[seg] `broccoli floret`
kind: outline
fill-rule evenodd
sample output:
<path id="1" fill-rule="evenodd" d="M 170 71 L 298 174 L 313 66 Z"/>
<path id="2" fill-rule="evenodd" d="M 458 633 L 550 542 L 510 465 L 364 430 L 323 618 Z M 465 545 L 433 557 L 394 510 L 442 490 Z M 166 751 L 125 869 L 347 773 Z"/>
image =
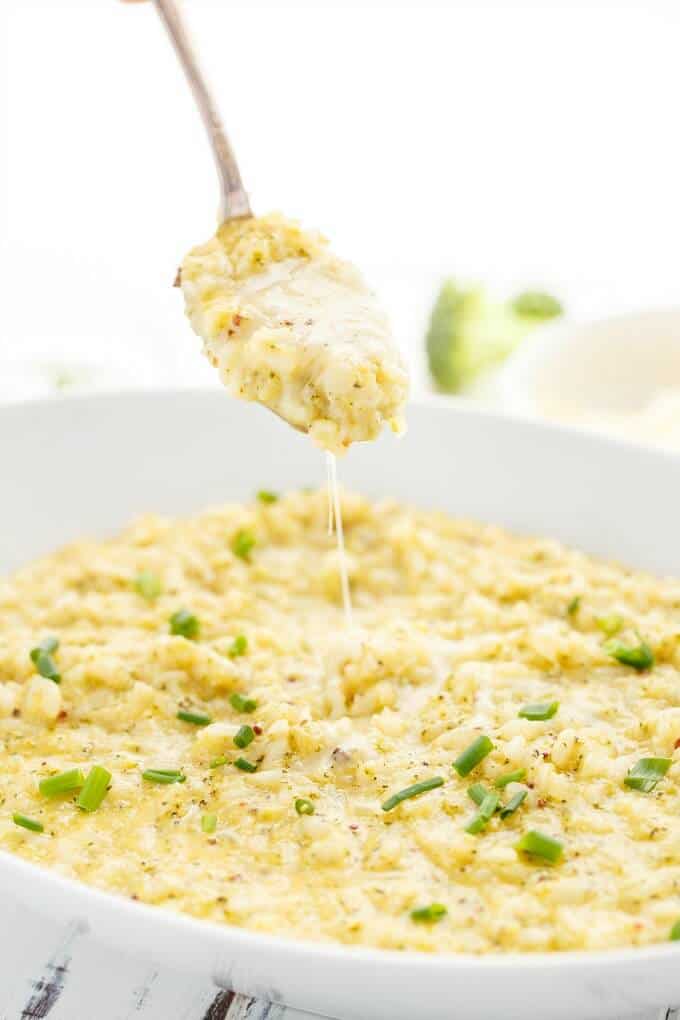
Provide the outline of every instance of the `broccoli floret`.
<path id="1" fill-rule="evenodd" d="M 563 312 L 562 306 L 558 300 L 551 295 L 538 291 L 527 291 L 519 294 L 510 302 L 515 313 L 521 317 L 541 321 L 560 316 Z"/>
<path id="2" fill-rule="evenodd" d="M 495 301 L 489 298 L 482 287 L 476 286 L 464 288 L 453 280 L 446 280 L 442 287 L 432 312 L 426 341 L 430 372 L 439 389 L 449 392 L 462 392 L 474 385 L 484 373 L 500 364 L 538 324 L 562 314 L 562 306 L 553 296 L 539 292 L 525 292 L 508 301 Z"/>

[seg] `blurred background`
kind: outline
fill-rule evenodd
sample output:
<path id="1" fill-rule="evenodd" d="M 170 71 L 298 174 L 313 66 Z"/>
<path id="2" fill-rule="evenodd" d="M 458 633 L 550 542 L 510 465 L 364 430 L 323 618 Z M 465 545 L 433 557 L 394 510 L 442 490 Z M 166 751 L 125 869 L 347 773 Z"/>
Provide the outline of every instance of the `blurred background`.
<path id="1" fill-rule="evenodd" d="M 657 2 L 510 2 L 367 4 L 317 1 L 306 5 L 185 0 L 185 11 L 222 106 L 256 212 L 279 209 L 327 233 L 338 252 L 356 260 L 382 295 L 420 387 L 428 385 L 424 339 L 432 306 L 444 277 L 483 282 L 500 295 L 529 287 L 548 289 L 576 319 L 677 302 L 680 154 L 678 127 L 680 4 Z M 215 382 L 183 317 L 181 295 L 171 287 L 178 261 L 189 246 L 207 239 L 215 228 L 217 191 L 210 154 L 173 53 L 151 5 L 85 0 L 5 0 L 0 5 L 0 213 L 3 304 L 0 328 L 0 393 L 5 396 L 83 385 Z"/>

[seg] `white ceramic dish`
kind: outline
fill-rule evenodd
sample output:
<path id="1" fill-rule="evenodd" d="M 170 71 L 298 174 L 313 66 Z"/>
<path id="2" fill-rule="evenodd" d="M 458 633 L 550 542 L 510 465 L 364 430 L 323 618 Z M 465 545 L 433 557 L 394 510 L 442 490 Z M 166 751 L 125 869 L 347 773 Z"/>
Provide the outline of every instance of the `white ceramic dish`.
<path id="1" fill-rule="evenodd" d="M 78 920 L 103 940 L 178 968 L 199 970 L 238 990 L 345 1020 L 425 1020 L 541 1017 L 557 1020 L 620 1017 L 680 1000 L 680 945 L 671 943 L 638 950 L 560 954 L 438 957 L 303 943 L 201 922 L 95 891 L 0 853 L 0 888 L 63 920 Z M 3 478 L 0 505 L 0 569 L 4 570 L 84 533 L 110 533 L 139 511 L 186 512 L 210 503 L 250 496 L 257 489 L 320 484 L 324 476 L 323 457 L 307 442 L 260 409 L 235 403 L 219 392 L 182 391 L 76 398 L 0 408 L 0 460 Z M 434 401 L 411 408 L 409 433 L 403 440 L 387 439 L 352 451 L 340 467 L 342 482 L 374 496 L 385 495 L 558 538 L 590 551 L 662 573 L 680 574 L 680 543 L 677 530 L 680 458 L 577 432 L 495 416 Z"/>
<path id="2" fill-rule="evenodd" d="M 504 408 L 521 414 L 563 418 L 575 421 L 641 412 L 661 391 L 680 388 L 680 308 L 661 308 L 583 323 L 558 322 L 541 327 L 507 362 L 495 383 Z"/>

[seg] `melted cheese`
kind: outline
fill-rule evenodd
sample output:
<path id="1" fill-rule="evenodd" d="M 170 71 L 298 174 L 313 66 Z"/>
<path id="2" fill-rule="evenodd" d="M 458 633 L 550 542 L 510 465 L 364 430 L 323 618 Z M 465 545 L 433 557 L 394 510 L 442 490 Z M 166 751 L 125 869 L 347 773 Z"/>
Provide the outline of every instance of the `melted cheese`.
<path id="1" fill-rule="evenodd" d="M 352 442 L 375 439 L 386 424 L 398 433 L 404 429 L 403 409 L 408 390 L 407 374 L 392 340 L 388 319 L 356 268 L 332 254 L 321 237 L 308 234 L 280 216 L 272 216 L 226 223 L 211 241 L 189 253 L 182 266 L 181 277 L 188 317 L 229 392 L 241 399 L 259 401 L 330 452 L 343 453 Z"/>

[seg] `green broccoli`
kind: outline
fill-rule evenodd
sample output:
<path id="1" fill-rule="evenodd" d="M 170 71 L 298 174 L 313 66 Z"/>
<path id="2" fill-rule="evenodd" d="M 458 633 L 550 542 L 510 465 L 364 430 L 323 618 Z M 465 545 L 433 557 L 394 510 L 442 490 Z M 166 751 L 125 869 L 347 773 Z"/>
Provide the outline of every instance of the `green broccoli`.
<path id="1" fill-rule="evenodd" d="M 483 288 L 478 286 L 465 288 L 450 279 L 444 282 L 432 312 L 426 342 L 430 373 L 438 388 L 443 391 L 455 393 L 467 391 L 485 373 L 500 364 L 538 324 L 561 315 L 563 310 L 561 305 L 554 297 L 540 292 L 526 291 L 507 301 L 495 301 L 488 297 Z"/>

